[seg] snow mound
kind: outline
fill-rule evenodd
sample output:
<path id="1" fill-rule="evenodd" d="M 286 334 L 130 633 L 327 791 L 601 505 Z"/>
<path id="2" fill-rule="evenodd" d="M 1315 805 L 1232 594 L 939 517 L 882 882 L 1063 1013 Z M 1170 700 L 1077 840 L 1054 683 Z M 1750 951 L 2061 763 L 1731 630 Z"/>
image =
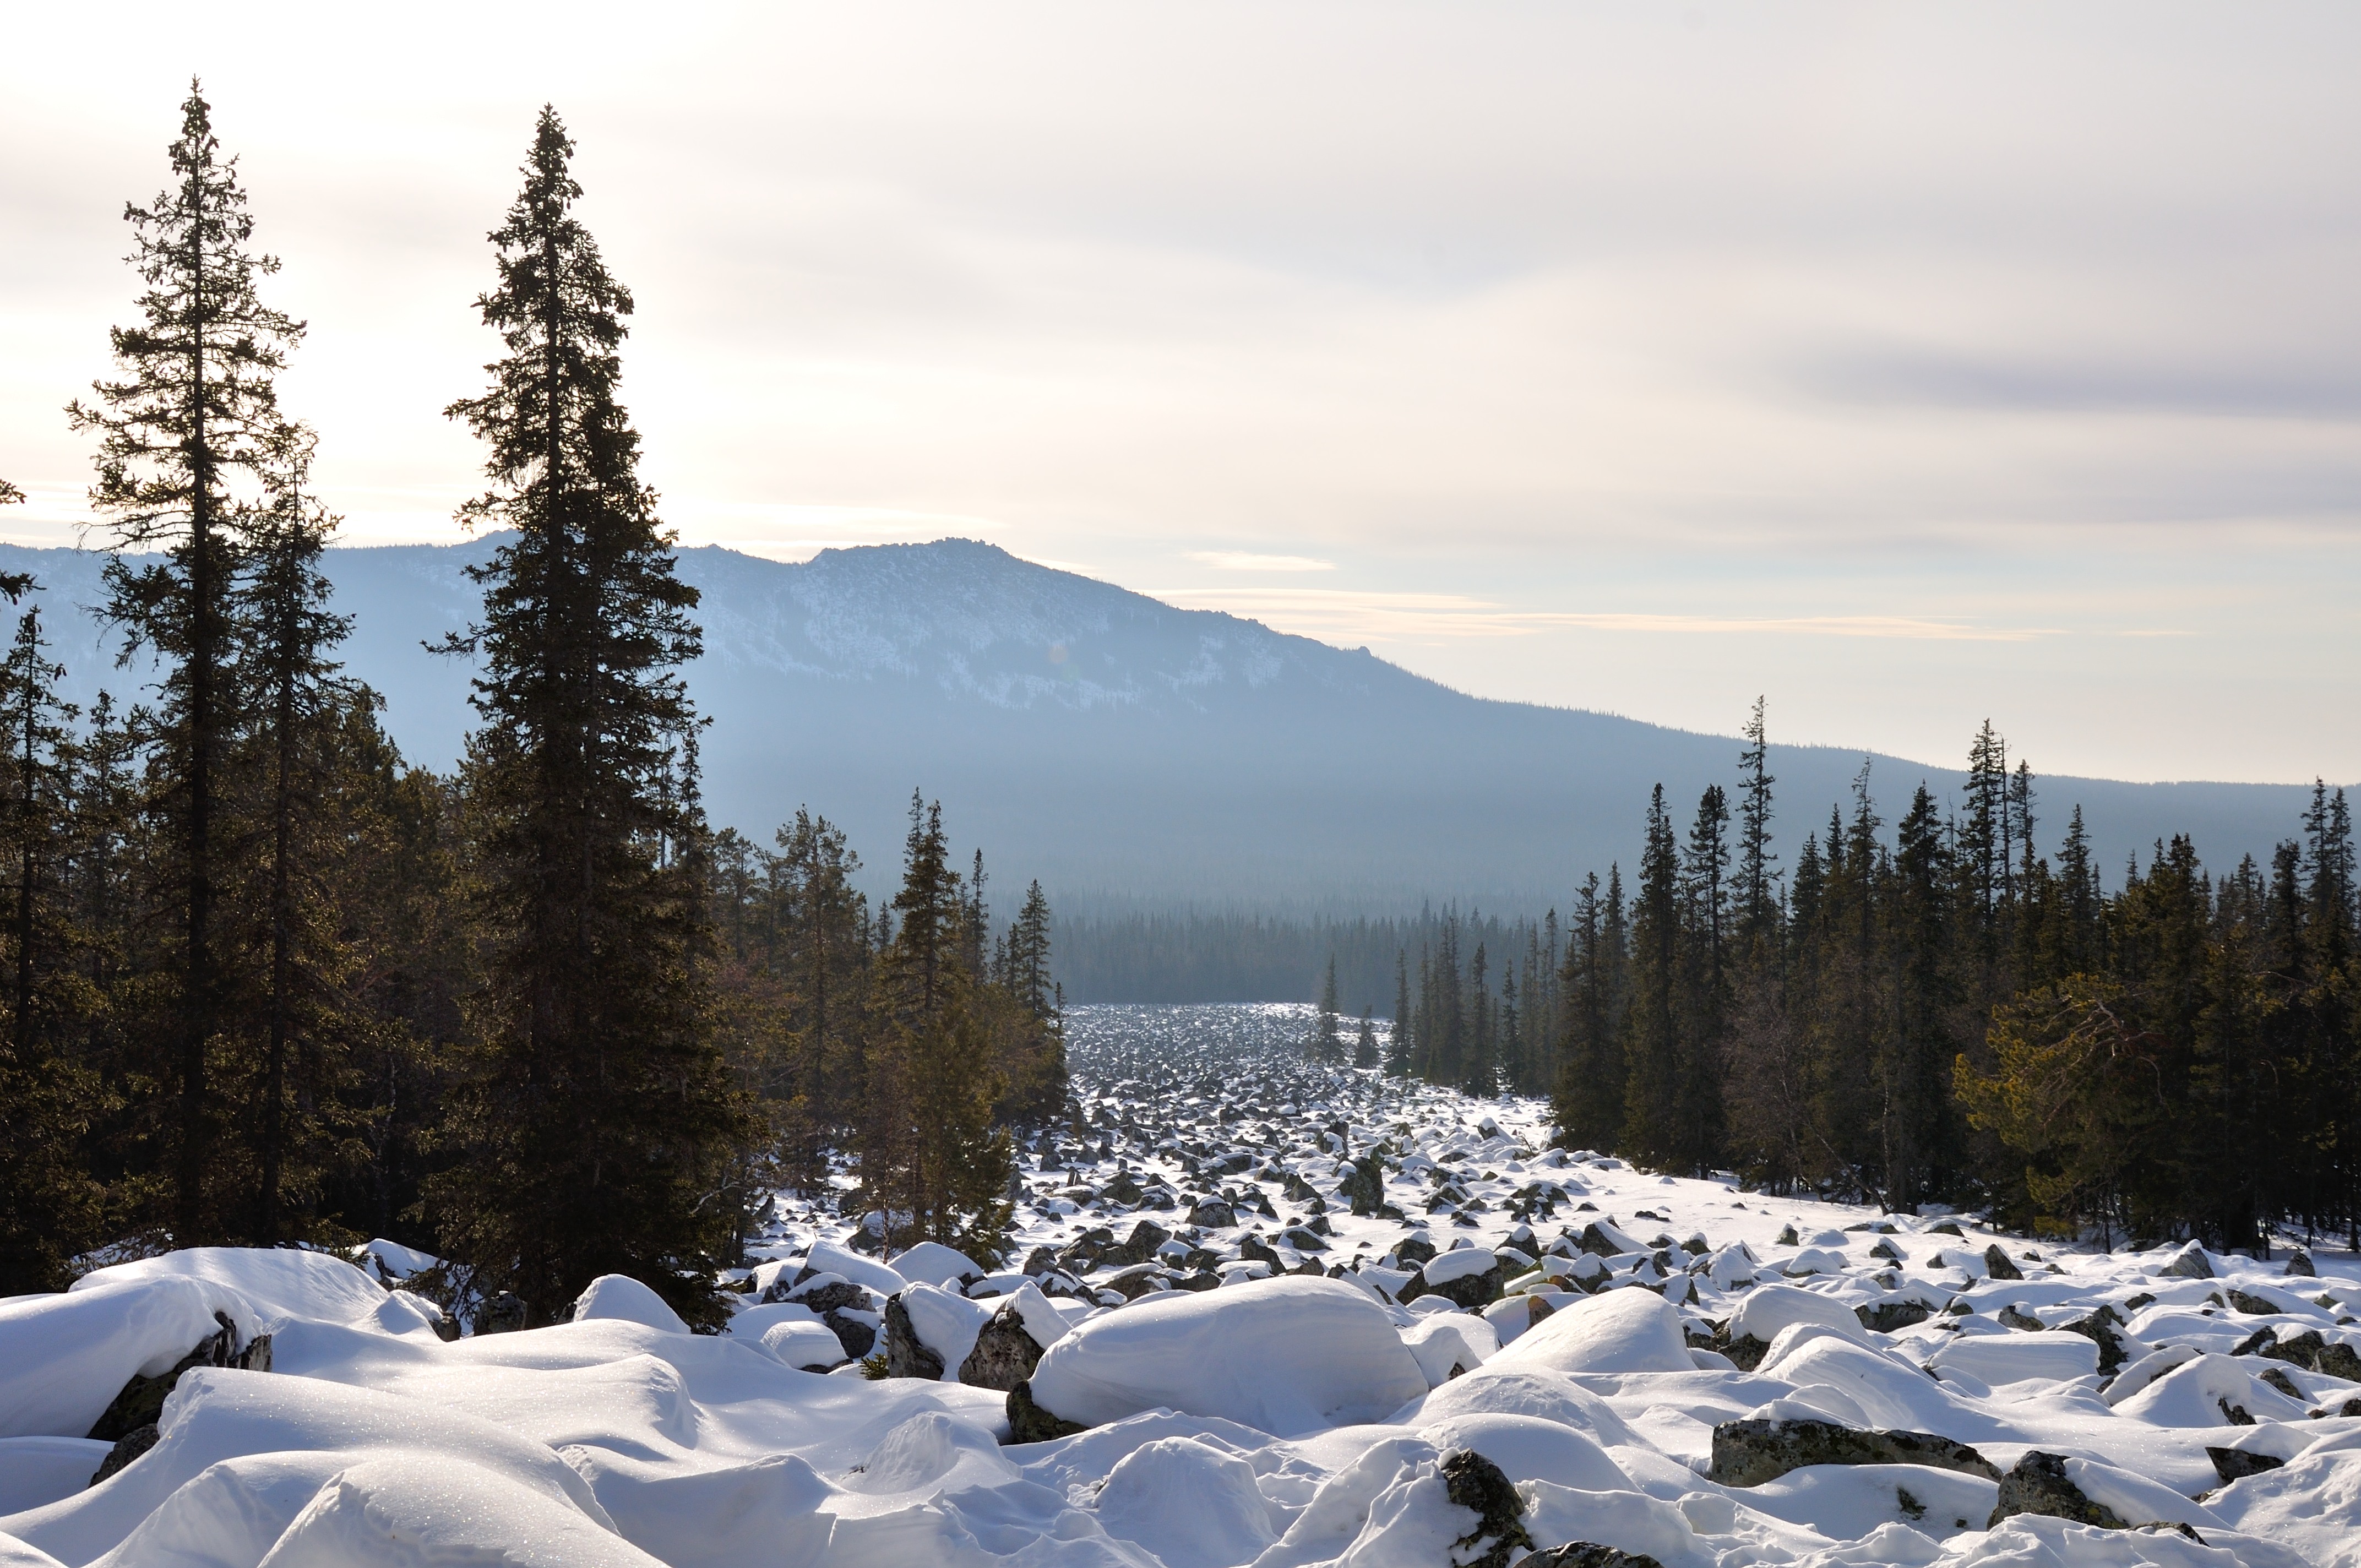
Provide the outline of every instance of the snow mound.
<path id="1" fill-rule="evenodd" d="M 1249 1282 L 1202 1293 L 1170 1292 L 1080 1325 L 1046 1351 L 1030 1381 L 1032 1397 L 1042 1408 L 1069 1420 L 1094 1426 L 1160 1407 L 1201 1416 L 1220 1417 L 1279 1435 L 1381 1418 L 1426 1390 L 1426 1379 L 1385 1312 L 1367 1294 L 1341 1281 L 1291 1277 Z"/>
<path id="2" fill-rule="evenodd" d="M 572 1320 L 577 1322 L 601 1319 L 620 1320 L 664 1332 L 687 1333 L 687 1326 L 653 1289 L 638 1280 L 619 1275 L 604 1275 L 594 1280 L 573 1305 Z"/>
<path id="3" fill-rule="evenodd" d="M 1643 1288 L 1625 1287 L 1587 1298 L 1551 1315 L 1499 1352 L 1494 1365 L 1540 1367 L 1578 1373 L 1686 1372 L 1694 1369 L 1677 1312 L 1662 1297 Z"/>
<path id="4" fill-rule="evenodd" d="M 1246 1461 L 1199 1439 L 1176 1436 L 1144 1443 L 1115 1464 L 1098 1494 L 1094 1511 L 1107 1534 L 1148 1548 L 1169 1568 L 1219 1568 L 1250 1562 L 1277 1541 L 1269 1506 L 1257 1488 L 1254 1469 Z"/>

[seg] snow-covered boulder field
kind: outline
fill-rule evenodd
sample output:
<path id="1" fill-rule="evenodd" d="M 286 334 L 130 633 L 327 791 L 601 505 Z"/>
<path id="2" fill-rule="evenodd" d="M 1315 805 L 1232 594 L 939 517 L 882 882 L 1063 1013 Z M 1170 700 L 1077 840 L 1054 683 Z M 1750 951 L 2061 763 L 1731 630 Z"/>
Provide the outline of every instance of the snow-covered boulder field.
<path id="1" fill-rule="evenodd" d="M 1080 1115 L 1025 1154 L 1011 1256 L 979 1260 L 938 1245 L 884 1255 L 858 1206 L 785 1196 L 732 1290 L 727 1332 L 693 1334 L 653 1290 L 620 1277 L 592 1283 L 566 1323 L 512 1331 L 503 1305 L 449 1296 L 450 1272 L 393 1243 L 334 1253 L 197 1249 L 95 1269 L 64 1294 L 0 1299 L 0 1568 L 361 1568 L 447 1564 L 1241 1568 L 1640 1568 L 2166 1564 L 2180 1568 L 2361 1568 L 2361 1268 L 2342 1251 L 2230 1257 L 2187 1246 L 2108 1255 L 1996 1234 L 1960 1215 L 1892 1214 L 1656 1174 L 1551 1145 L 1544 1106 L 1470 1099 L 1301 1063 L 1297 1009 L 1077 1009 L 1070 1023 Z"/>

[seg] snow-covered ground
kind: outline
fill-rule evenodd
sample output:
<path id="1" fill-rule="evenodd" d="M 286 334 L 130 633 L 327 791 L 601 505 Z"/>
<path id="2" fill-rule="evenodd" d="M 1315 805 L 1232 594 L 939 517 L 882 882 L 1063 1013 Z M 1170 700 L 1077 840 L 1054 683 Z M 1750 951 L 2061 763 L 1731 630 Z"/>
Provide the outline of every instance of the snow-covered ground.
<path id="1" fill-rule="evenodd" d="M 1027 1155 L 1016 1253 L 997 1271 L 932 1246 L 881 1260 L 854 1216 L 784 1202 L 725 1336 L 691 1335 L 644 1287 L 601 1280 L 564 1326 L 464 1335 L 398 1281 L 429 1261 L 386 1245 L 353 1263 L 313 1252 L 191 1251 L 95 1271 L 65 1295 L 0 1300 L 0 1564 L 983 1564 L 1403 1568 L 1641 1560 L 1559 1550 L 1582 1541 L 1681 1568 L 1760 1564 L 2361 1564 L 2361 1273 L 2345 1253 L 2309 1255 L 2319 1274 L 2184 1249 L 2105 1255 L 1991 1234 L 1971 1222 L 1767 1197 L 1549 1149 L 1542 1105 L 1481 1102 L 1301 1063 L 1301 1008 L 1077 1008 L 1070 1030 L 1086 1122 Z M 195 1354 L 158 1411 L 126 1383 L 168 1373 Z M 928 1376 L 866 1376 L 855 1351 Z"/>

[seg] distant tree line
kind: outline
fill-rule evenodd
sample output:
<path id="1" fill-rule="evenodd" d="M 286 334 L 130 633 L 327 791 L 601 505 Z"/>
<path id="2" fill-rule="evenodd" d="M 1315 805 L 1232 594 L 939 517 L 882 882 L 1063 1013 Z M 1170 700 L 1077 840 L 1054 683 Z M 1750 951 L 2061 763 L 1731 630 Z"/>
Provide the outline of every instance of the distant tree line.
<path id="1" fill-rule="evenodd" d="M 770 852 L 708 826 L 698 798 L 697 718 L 680 674 L 700 635 L 616 387 L 630 298 L 576 216 L 571 143 L 553 112 L 542 112 L 516 202 L 492 236 L 499 279 L 477 307 L 503 345 L 483 393 L 449 408 L 486 444 L 489 489 L 460 513 L 503 541 L 480 568 L 481 619 L 445 650 L 477 659 L 476 729 L 454 773 L 408 765 L 383 731 L 377 696 L 344 674 L 320 556 L 337 524 L 310 486 L 314 433 L 280 407 L 275 381 L 305 327 L 260 299 L 279 263 L 256 248 L 246 195 L 192 85 L 163 194 L 127 212 L 142 293 L 112 343 L 115 370 L 67 411 L 98 448 L 92 505 L 111 522 L 105 614 L 158 676 L 139 702 L 60 703 L 34 581 L 0 579 L 21 610 L 0 681 L 0 1296 L 61 1286 L 85 1254 L 223 1242 L 349 1244 L 379 1234 L 452 1257 L 547 1321 L 598 1273 L 640 1277 L 698 1321 L 716 1316 L 711 1279 L 774 1183 L 818 1184 L 825 1149 L 845 1150 L 895 1245 L 925 1235 L 991 1252 L 1005 1222 L 1011 1127 L 1057 1113 L 1066 1088 L 1047 902 L 1034 886 L 1013 925 L 994 926 L 981 872 L 953 870 L 938 809 L 914 804 L 901 892 L 873 916 L 844 880 L 856 861 L 834 828 L 800 814 Z"/>
<path id="2" fill-rule="evenodd" d="M 1314 1001 L 1333 964 L 1342 1009 L 1355 1016 L 1367 1007 L 1385 1017 L 1396 992 L 1397 955 L 1434 946 L 1445 923 L 1454 925 L 1463 942 L 1480 941 L 1496 953 L 1512 942 L 1521 947 L 1529 921 L 1479 910 L 1426 908 L 1413 915 L 1373 916 L 1312 912 L 1286 914 L 1221 908 L 1060 914 L 1053 932 L 1058 949 L 1057 975 L 1073 1003 L 1200 1003 Z"/>
<path id="3" fill-rule="evenodd" d="M 1971 743 L 1964 798 L 1949 806 L 1922 784 L 1890 829 L 1872 804 L 1868 769 L 1784 871 L 1769 849 L 1773 797 L 1759 703 L 1730 784 L 1708 786 L 1683 830 L 1658 786 L 1647 806 L 1642 857 L 1628 887 L 1620 865 L 1585 879 L 1562 926 L 1554 916 L 1501 939 L 1446 919 L 1430 939 L 1403 948 L 1389 1070 L 1480 1092 L 1552 1093 L 1566 1140 L 1670 1170 L 1734 1169 L 1783 1191 L 1806 1188 L 1906 1208 L 1928 1201 L 1987 1203 L 2025 1226 L 2120 1237 L 2202 1236 L 2216 1246 L 2268 1249 L 2274 1225 L 2354 1235 L 2361 1222 L 2361 951 L 2351 817 L 2344 792 L 2316 785 L 2310 808 L 2269 861 L 2210 873 L 2185 836 L 2158 845 L 2107 893 L 2076 806 L 2048 855 L 2038 849 L 2036 778 L 1987 724 Z"/>

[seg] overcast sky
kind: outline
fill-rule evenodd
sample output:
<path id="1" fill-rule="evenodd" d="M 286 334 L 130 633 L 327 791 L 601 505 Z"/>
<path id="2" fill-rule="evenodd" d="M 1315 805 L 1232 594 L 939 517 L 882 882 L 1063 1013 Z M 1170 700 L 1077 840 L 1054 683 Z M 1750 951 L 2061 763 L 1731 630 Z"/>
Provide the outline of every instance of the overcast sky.
<path id="1" fill-rule="evenodd" d="M 480 454 L 438 411 L 477 388 L 494 345 L 471 311 L 539 104 L 554 101 L 577 138 L 586 219 L 638 300 L 623 390 L 681 536 L 796 559 L 826 545 L 966 535 L 1160 596 L 1372 650 L 1466 689 L 1732 732 L 1762 692 L 1777 738 L 1878 748 L 1955 765 L 1986 716 L 2039 771 L 2143 778 L 2361 779 L 2361 8 L 2351 5 L 942 5 L 13 8 L 0 56 L 0 472 L 33 492 L 0 534 L 32 543 L 72 538 L 90 470 L 59 409 L 96 374 L 132 296 L 122 205 L 159 190 L 188 74 L 199 71 L 281 272 L 270 296 L 312 323 L 283 396 L 323 433 L 320 477 L 353 542 L 451 540 Z"/>

